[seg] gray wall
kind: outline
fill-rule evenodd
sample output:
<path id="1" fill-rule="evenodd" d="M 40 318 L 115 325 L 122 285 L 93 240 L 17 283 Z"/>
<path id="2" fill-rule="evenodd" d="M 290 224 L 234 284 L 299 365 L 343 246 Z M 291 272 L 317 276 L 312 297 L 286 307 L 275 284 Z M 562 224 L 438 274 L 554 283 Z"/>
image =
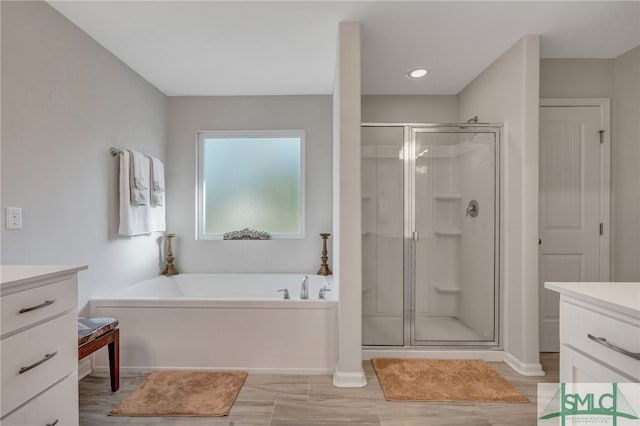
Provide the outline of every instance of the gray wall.
<path id="1" fill-rule="evenodd" d="M 362 122 L 403 122 L 426 123 L 438 123 L 457 122 L 457 95 L 362 95 Z"/>
<path id="2" fill-rule="evenodd" d="M 613 93 L 613 71 L 614 60 L 610 59 L 541 59 L 540 68 L 540 98 L 547 98 L 589 98 L 611 98 Z"/>
<path id="3" fill-rule="evenodd" d="M 640 116 L 640 46 L 615 59 L 541 59 L 540 73 L 541 77 L 540 88 L 541 98 L 611 98 L 611 272 L 611 279 L 617 281 L 640 281 L 640 230 L 637 213 L 640 209 L 640 174 L 638 166 L 640 159 L 640 128 L 637 121 Z"/>
<path id="4" fill-rule="evenodd" d="M 166 97 L 74 25 L 44 2 L 1 2 L 2 102 L 2 200 L 1 207 L 16 206 L 23 208 L 23 229 L 8 231 L 2 227 L 2 264 L 88 264 L 89 270 L 79 274 L 79 307 L 83 308 L 89 298 L 160 273 L 158 234 L 129 238 L 117 236 L 117 190 L 118 160 L 109 155 L 109 147 L 133 148 L 163 159 L 166 146 Z"/>
<path id="5" fill-rule="evenodd" d="M 612 240 L 612 264 L 613 278 L 617 281 L 640 281 L 640 205 L 640 46 L 615 59 L 614 65 L 614 86 L 612 106 L 612 221 L 613 227 Z"/>
<path id="6" fill-rule="evenodd" d="M 167 154 L 166 171 L 170 178 L 167 194 L 167 231 L 176 233 L 174 252 L 178 269 L 192 273 L 205 272 L 279 272 L 316 273 L 320 265 L 321 240 L 318 234 L 322 232 L 332 232 L 332 96 L 257 96 L 253 97 L 172 97 L 169 101 L 169 146 Z M 257 241 L 196 240 L 196 203 L 194 185 L 196 178 L 196 132 L 208 130 L 305 130 L 305 171 L 306 177 L 305 190 L 306 214 L 304 239 Z M 330 249 L 330 263 L 334 255 Z"/>

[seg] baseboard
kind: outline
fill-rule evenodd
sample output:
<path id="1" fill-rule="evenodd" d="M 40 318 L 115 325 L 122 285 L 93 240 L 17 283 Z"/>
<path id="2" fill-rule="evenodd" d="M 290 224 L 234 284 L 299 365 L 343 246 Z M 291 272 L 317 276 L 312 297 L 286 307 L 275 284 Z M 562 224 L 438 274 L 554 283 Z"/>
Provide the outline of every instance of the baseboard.
<path id="1" fill-rule="evenodd" d="M 85 377 L 92 373 L 91 361 L 91 357 L 88 357 L 78 362 L 78 380 L 80 380 Z"/>
<path id="2" fill-rule="evenodd" d="M 491 362 L 497 362 L 504 361 L 505 352 L 501 350 L 445 350 L 423 349 L 377 349 L 362 349 L 362 359 L 367 360 L 375 358 L 407 358 L 438 359 L 480 359 Z"/>
<path id="3" fill-rule="evenodd" d="M 504 352 L 504 362 L 515 371 L 520 374 L 526 376 L 545 376 L 545 372 L 544 372 L 540 363 L 525 363 L 520 360 L 508 352 Z"/>
<path id="4" fill-rule="evenodd" d="M 166 367 L 144 366 L 120 366 L 120 374 L 127 374 L 149 373 L 155 371 L 172 371 L 187 370 L 210 371 L 243 371 L 252 374 L 280 374 L 303 375 L 329 375 L 333 373 L 334 369 L 314 368 L 244 368 L 240 367 L 236 368 L 214 367 Z M 93 371 L 104 373 L 109 373 L 109 367 L 105 365 L 100 366 L 96 365 Z"/>
<path id="5" fill-rule="evenodd" d="M 337 370 L 336 371 L 333 376 L 333 382 L 334 386 L 344 388 L 354 388 L 363 387 L 367 385 L 366 375 L 365 377 L 364 371 L 354 372 L 341 372 Z"/>

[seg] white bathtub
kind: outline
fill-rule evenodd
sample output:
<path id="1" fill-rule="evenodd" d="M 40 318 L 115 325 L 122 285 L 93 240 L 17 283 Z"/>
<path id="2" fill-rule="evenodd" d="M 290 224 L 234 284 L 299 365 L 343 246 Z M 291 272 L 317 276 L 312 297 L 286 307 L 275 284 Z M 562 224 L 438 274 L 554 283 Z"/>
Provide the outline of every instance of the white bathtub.
<path id="1" fill-rule="evenodd" d="M 337 356 L 337 301 L 331 278 L 309 274 L 310 283 L 309 300 L 299 300 L 302 274 L 183 274 L 172 277 L 161 276 L 128 287 L 116 293 L 92 299 L 90 305 L 90 315 L 116 317 L 120 322 L 120 363 L 122 371 L 144 371 L 164 369 L 232 370 L 239 369 L 262 373 L 325 374 L 333 372 Z M 94 358 L 93 370 L 108 370 L 108 363 L 104 350 Z M 318 300 L 319 290 L 323 285 L 332 289 L 326 293 L 326 300 Z M 284 300 L 281 288 L 288 288 L 291 300 Z"/>

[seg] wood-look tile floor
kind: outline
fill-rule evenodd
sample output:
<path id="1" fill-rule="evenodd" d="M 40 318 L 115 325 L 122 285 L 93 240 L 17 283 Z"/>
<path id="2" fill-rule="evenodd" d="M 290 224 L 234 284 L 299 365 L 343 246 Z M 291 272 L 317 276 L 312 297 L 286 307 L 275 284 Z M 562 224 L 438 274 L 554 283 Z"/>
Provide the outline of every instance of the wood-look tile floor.
<path id="1" fill-rule="evenodd" d="M 369 384 L 363 388 L 337 388 L 333 386 L 331 376 L 279 375 L 249 375 L 229 415 L 225 417 L 211 418 L 181 417 L 112 417 L 107 414 L 144 380 L 145 375 L 122 375 L 120 389 L 117 393 L 110 392 L 108 374 L 91 374 L 80 381 L 80 422 L 81 426 L 106 425 L 145 425 L 174 426 L 223 425 L 227 426 L 266 425 L 278 426 L 349 425 L 411 426 L 416 425 L 492 425 L 517 426 L 536 425 L 536 389 L 539 382 L 554 383 L 559 381 L 559 358 L 557 353 L 543 353 L 540 358 L 547 376 L 541 377 L 525 377 L 516 373 L 503 363 L 490 363 L 493 368 L 501 374 L 529 399 L 529 403 L 488 403 L 392 402 L 386 401 L 370 361 L 364 361 L 363 365 Z"/>

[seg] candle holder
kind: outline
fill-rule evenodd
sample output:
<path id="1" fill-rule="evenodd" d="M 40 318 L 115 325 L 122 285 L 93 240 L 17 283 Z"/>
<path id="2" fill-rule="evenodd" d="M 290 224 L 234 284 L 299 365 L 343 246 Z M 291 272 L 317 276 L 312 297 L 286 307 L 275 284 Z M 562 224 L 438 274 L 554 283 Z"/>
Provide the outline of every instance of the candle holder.
<path id="1" fill-rule="evenodd" d="M 172 240 L 175 236 L 175 234 L 166 234 L 167 242 L 167 264 L 165 270 L 161 273 L 167 276 L 177 275 L 179 273 L 173 263 L 175 259 L 172 252 Z"/>
<path id="2" fill-rule="evenodd" d="M 322 256 L 321 255 L 322 264 L 317 274 L 324 276 L 332 275 L 332 272 L 329 267 L 327 263 L 328 258 L 327 253 L 327 239 L 332 234 L 328 233 L 320 233 L 321 238 L 323 239 Z"/>

